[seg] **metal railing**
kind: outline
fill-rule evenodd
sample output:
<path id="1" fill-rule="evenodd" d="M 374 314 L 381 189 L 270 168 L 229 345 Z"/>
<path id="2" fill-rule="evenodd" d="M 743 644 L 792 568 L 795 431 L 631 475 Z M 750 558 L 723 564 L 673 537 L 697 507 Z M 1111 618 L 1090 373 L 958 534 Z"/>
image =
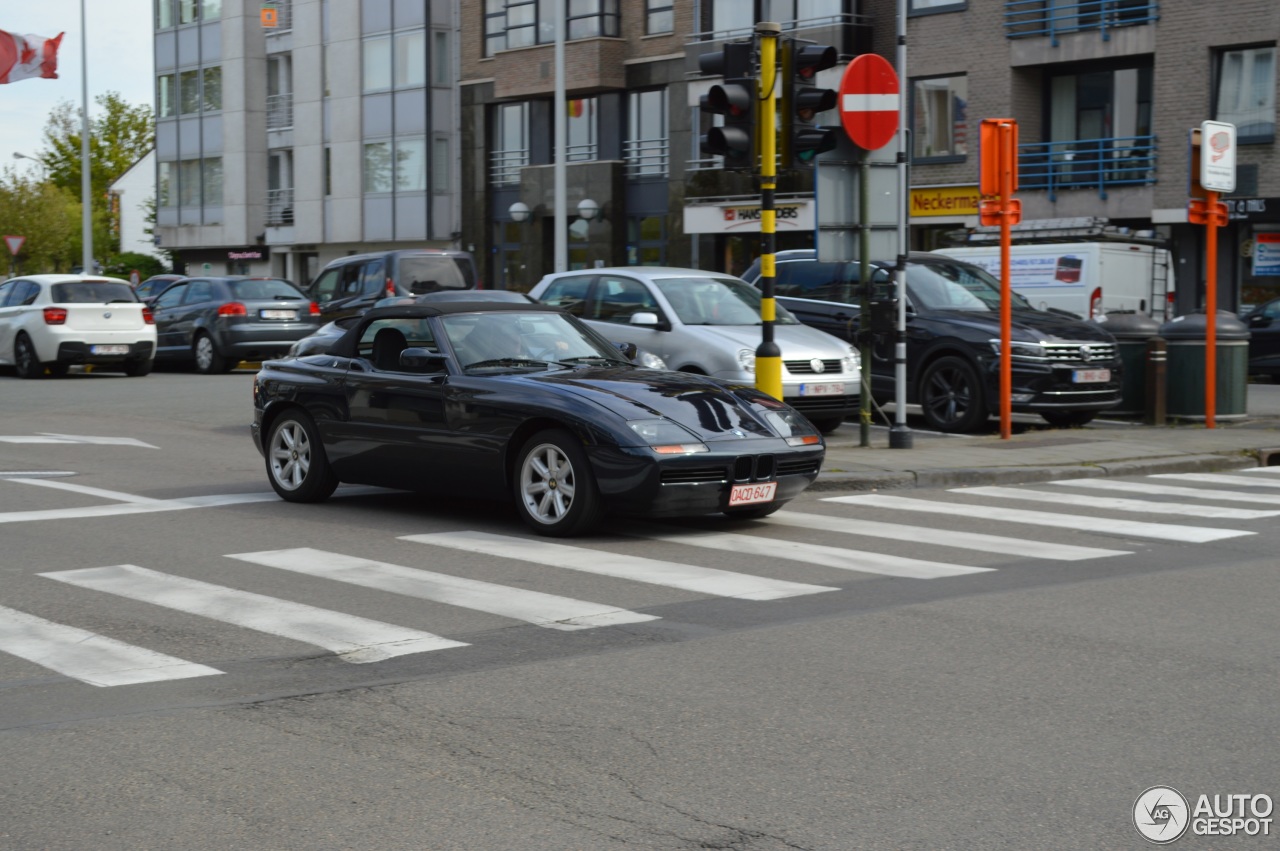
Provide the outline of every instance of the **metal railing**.
<path id="1" fill-rule="evenodd" d="M 1007 38 L 1048 37 L 1056 47 L 1059 35 L 1084 31 L 1098 31 L 1103 40 L 1110 40 L 1110 30 L 1119 27 L 1147 24 L 1158 20 L 1158 5 L 1156 0 L 1006 0 L 1005 24 Z"/>
<path id="2" fill-rule="evenodd" d="M 1096 189 L 1104 200 L 1108 188 L 1156 183 L 1157 147 L 1155 136 L 1136 136 L 1021 144 L 1018 148 L 1018 188 L 1048 190 L 1050 199 L 1054 200 L 1059 189 Z"/>
<path id="3" fill-rule="evenodd" d="M 266 105 L 267 109 L 266 122 L 268 130 L 279 130 L 293 127 L 293 104 L 292 93 L 267 95 Z"/>
<path id="4" fill-rule="evenodd" d="M 520 170 L 529 164 L 530 158 L 530 149 L 513 149 L 511 150 L 496 150 L 491 152 L 490 181 L 492 185 L 511 185 L 520 183 Z"/>
<path id="5" fill-rule="evenodd" d="M 272 28 L 266 28 L 264 31 L 267 36 L 292 31 L 292 0 L 269 0 L 263 7 L 274 7 L 276 14 L 276 26 Z"/>
<path id="6" fill-rule="evenodd" d="M 667 176 L 669 172 L 669 141 L 665 139 L 645 139 L 643 140 L 627 140 L 624 146 L 625 172 L 627 177 Z"/>
<path id="7" fill-rule="evenodd" d="M 266 214 L 266 226 L 285 226 L 294 224 L 293 199 L 293 188 L 272 189 L 267 189 Z"/>

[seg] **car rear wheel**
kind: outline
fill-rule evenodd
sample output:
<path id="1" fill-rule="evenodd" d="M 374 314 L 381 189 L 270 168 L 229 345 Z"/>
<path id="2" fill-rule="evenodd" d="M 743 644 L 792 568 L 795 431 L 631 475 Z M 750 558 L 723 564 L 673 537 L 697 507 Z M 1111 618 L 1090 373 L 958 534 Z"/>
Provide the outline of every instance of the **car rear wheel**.
<path id="1" fill-rule="evenodd" d="M 924 419 L 930 427 L 939 431 L 954 433 L 971 432 L 987 420 L 987 412 L 982 389 L 977 371 L 969 361 L 955 356 L 947 356 L 934 361 L 926 369 L 920 381 L 918 397 Z"/>
<path id="2" fill-rule="evenodd" d="M 218 352 L 213 340 L 208 334 L 200 333 L 196 338 L 193 345 L 193 353 L 197 371 L 203 374 L 212 374 L 225 373 L 235 366 Z"/>
<path id="3" fill-rule="evenodd" d="M 284 413 L 272 424 L 266 446 L 265 461 L 272 488 L 284 499 L 293 502 L 318 502 L 327 499 L 336 488 L 339 482 L 328 463 L 317 429 L 311 417 L 301 410 L 292 410 Z"/>
<path id="4" fill-rule="evenodd" d="M 1047 411 L 1041 413 L 1042 418 L 1050 425 L 1059 428 L 1068 428 L 1084 426 L 1095 418 L 1097 412 L 1089 411 Z"/>
<path id="5" fill-rule="evenodd" d="M 43 377 L 44 371 L 43 365 L 39 361 L 34 346 L 29 338 L 24 334 L 20 334 L 16 339 L 14 349 L 14 361 L 17 374 L 24 379 L 35 379 Z"/>
<path id="6" fill-rule="evenodd" d="M 518 509 L 523 520 L 537 533 L 550 536 L 563 537 L 586 532 L 598 522 L 602 514 L 599 493 L 589 462 L 580 442 L 574 435 L 563 429 L 548 429 L 534 435 L 520 450 L 513 487 Z"/>
<path id="7" fill-rule="evenodd" d="M 143 360 L 136 360 L 124 362 L 123 370 L 126 376 L 135 377 L 140 377 L 148 375 L 152 370 L 154 361 L 150 358 Z"/>

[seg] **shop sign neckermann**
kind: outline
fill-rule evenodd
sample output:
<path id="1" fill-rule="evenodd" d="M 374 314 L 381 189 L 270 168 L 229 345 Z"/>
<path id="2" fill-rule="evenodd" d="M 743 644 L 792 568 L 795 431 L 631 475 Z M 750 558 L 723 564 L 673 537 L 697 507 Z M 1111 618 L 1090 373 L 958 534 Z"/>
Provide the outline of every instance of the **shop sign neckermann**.
<path id="1" fill-rule="evenodd" d="M 700 233 L 717 234 L 760 233 L 760 204 L 744 204 L 691 205 L 684 208 L 684 233 L 689 234 Z M 812 202 L 808 200 L 794 201 L 780 201 L 775 204 L 775 220 L 776 232 L 812 232 L 816 227 Z"/>

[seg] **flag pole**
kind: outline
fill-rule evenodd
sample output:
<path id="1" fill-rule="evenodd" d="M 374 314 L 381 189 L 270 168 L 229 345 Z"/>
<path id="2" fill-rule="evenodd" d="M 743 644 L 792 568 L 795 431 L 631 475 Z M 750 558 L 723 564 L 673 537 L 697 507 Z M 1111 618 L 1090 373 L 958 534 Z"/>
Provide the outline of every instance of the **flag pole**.
<path id="1" fill-rule="evenodd" d="M 88 79 L 87 72 L 87 35 L 85 5 L 85 0 L 80 0 L 82 59 L 82 139 L 81 143 L 82 197 L 82 214 L 83 274 L 91 275 L 96 273 L 93 258 L 92 216 L 91 201 Z"/>

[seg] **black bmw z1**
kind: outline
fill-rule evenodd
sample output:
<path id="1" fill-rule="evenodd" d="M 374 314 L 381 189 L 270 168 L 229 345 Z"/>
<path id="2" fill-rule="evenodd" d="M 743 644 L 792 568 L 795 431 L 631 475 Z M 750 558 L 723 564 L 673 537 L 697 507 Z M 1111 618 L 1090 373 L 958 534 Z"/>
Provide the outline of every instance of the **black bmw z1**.
<path id="1" fill-rule="evenodd" d="M 635 367 L 618 348 L 561 309 L 532 304 L 460 302 L 383 307 L 369 311 L 324 353 L 266 362 L 255 380 L 252 437 L 265 460 L 270 484 L 283 499 L 298 502 L 324 501 L 340 483 L 356 483 L 460 497 L 513 499 L 523 520 L 537 533 L 561 537 L 588 532 L 605 513 L 654 517 L 716 513 L 745 518 L 766 517 L 803 492 L 817 477 L 826 451 L 821 435 L 800 412 L 752 387 L 684 373 Z"/>

